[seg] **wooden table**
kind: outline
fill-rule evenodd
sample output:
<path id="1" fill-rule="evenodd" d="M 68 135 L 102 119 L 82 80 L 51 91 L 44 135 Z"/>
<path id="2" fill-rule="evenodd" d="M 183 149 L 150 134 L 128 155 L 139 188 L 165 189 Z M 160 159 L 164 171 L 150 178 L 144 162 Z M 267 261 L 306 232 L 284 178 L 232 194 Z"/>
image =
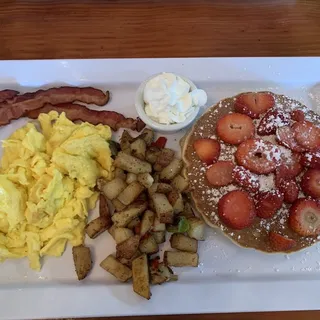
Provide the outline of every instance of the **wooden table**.
<path id="1" fill-rule="evenodd" d="M 0 4 L 0 59 L 30 59 L 132 57 L 183 57 L 206 56 L 313 56 L 320 55 L 320 1 L 284 0 L 221 1 L 207 0 L 130 0 L 104 0 L 73 0 L 54 0 L 24 1 L 2 0 Z M 276 313 L 259 313 L 228 315 L 202 315 L 201 320 L 270 320 L 301 320 L 317 319 L 319 312 L 308 312 Z M 149 317 L 141 319 L 192 320 L 199 319 L 199 316 L 171 316 L 167 317 Z M 131 320 L 138 320 L 142 317 L 136 317 Z"/>

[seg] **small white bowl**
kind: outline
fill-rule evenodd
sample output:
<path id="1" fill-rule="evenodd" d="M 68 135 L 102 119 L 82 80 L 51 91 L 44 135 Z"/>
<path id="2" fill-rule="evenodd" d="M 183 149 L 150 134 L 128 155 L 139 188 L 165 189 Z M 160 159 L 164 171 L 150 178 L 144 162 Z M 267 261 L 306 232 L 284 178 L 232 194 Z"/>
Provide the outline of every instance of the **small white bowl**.
<path id="1" fill-rule="evenodd" d="M 194 111 L 188 116 L 184 122 L 172 124 L 162 124 L 155 121 L 150 118 L 145 112 L 145 103 L 143 98 L 144 96 L 144 90 L 147 82 L 160 74 L 155 74 L 144 81 L 140 85 L 136 93 L 135 98 L 135 106 L 138 114 L 140 118 L 145 124 L 151 128 L 156 131 L 165 133 L 166 132 L 176 132 L 186 127 L 192 123 L 195 119 L 201 107 L 194 107 Z M 175 74 L 180 77 L 190 85 L 191 90 L 197 89 L 194 83 L 188 79 L 182 76 Z"/>

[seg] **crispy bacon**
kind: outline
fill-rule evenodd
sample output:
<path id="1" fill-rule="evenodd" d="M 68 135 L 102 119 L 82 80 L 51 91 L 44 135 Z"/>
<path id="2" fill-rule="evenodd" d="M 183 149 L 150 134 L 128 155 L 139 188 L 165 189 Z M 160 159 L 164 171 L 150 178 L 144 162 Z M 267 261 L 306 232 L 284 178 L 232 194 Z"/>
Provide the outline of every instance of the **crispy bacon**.
<path id="1" fill-rule="evenodd" d="M 120 128 L 127 128 L 133 130 L 141 131 L 145 125 L 140 118 L 134 119 L 125 117 L 121 114 L 113 111 L 100 111 L 89 109 L 82 105 L 70 103 L 56 105 L 48 104 L 41 108 L 27 112 L 26 116 L 30 118 L 35 119 L 42 113 L 47 113 L 51 111 L 56 111 L 59 113 L 65 112 L 68 119 L 72 121 L 86 121 L 95 125 L 102 124 L 110 126 L 112 130 L 116 131 Z"/>
<path id="2" fill-rule="evenodd" d="M 14 90 L 8 89 L 4 89 L 6 90 L 1 90 L 0 93 L 0 103 L 5 102 L 5 101 L 13 98 L 19 94 L 19 92 Z"/>
<path id="3" fill-rule="evenodd" d="M 77 101 L 89 104 L 93 104 L 101 106 L 106 104 L 109 100 L 110 95 L 108 91 L 105 93 L 101 90 L 89 87 L 82 88 L 74 87 L 62 87 L 58 88 L 53 88 L 46 90 L 41 90 L 31 93 L 27 93 L 13 97 L 13 98 L 0 104 L 0 125 L 4 125 L 10 123 L 10 121 L 25 116 L 27 112 L 41 108 L 46 104 L 52 104 L 71 103 Z"/>

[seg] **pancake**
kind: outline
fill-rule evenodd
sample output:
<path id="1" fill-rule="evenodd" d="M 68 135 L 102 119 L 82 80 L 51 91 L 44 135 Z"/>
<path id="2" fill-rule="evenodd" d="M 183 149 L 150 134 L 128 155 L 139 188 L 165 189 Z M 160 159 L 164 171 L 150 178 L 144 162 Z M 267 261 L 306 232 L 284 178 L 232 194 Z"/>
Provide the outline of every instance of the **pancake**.
<path id="1" fill-rule="evenodd" d="M 194 151 L 193 144 L 196 139 L 207 138 L 218 139 L 221 145 L 221 150 L 219 160 L 228 160 L 235 162 L 234 154 L 237 149 L 237 146 L 227 144 L 217 138 L 216 131 L 216 123 L 223 116 L 234 111 L 234 104 L 236 97 L 226 98 L 207 110 L 197 121 L 192 128 L 181 141 L 182 153 L 183 160 L 185 164 L 184 175 L 189 180 L 190 186 L 190 196 L 195 209 L 204 219 L 209 226 L 213 228 L 218 228 L 235 243 L 242 247 L 256 249 L 260 251 L 269 253 L 275 252 L 270 245 L 269 240 L 269 232 L 273 231 L 290 238 L 296 241 L 296 245 L 291 249 L 285 252 L 297 251 L 310 246 L 320 240 L 320 237 L 314 236 L 303 237 L 291 230 L 288 224 L 289 209 L 291 205 L 284 203 L 281 208 L 271 219 L 262 219 L 256 216 L 252 225 L 242 230 L 235 230 L 228 227 L 221 222 L 217 213 L 217 205 L 220 198 L 230 191 L 242 188 L 234 184 L 218 188 L 210 186 L 205 176 L 208 166 L 199 159 Z M 289 113 L 294 110 L 302 110 L 306 119 L 318 126 L 320 125 L 320 116 L 315 113 L 299 102 L 283 95 L 279 95 L 269 92 L 275 99 L 275 108 L 283 111 Z M 275 189 L 274 180 L 274 174 L 272 173 L 264 176 L 259 174 L 259 178 L 261 187 L 260 191 L 264 191 Z M 271 142 L 277 144 L 275 135 L 263 136 L 259 136 L 255 132 L 255 136 Z M 260 118 L 253 120 L 256 129 L 263 114 Z M 297 177 L 298 186 L 302 175 L 305 170 Z M 299 198 L 306 196 L 299 190 Z"/>

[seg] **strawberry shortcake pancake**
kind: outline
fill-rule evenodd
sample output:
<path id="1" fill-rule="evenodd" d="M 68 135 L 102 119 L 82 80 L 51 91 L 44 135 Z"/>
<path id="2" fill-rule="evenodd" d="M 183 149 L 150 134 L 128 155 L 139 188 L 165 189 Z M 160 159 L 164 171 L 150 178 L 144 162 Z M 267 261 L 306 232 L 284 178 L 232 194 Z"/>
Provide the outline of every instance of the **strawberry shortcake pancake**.
<path id="1" fill-rule="evenodd" d="M 209 226 L 221 229 L 228 237 L 241 246 L 255 249 L 266 252 L 293 252 L 309 246 L 320 240 L 320 116 L 297 101 L 287 97 L 269 92 L 247 92 L 221 101 L 202 115 L 182 141 L 182 153 L 185 164 L 185 176 L 189 179 L 192 200 L 195 208 L 203 217 Z"/>

